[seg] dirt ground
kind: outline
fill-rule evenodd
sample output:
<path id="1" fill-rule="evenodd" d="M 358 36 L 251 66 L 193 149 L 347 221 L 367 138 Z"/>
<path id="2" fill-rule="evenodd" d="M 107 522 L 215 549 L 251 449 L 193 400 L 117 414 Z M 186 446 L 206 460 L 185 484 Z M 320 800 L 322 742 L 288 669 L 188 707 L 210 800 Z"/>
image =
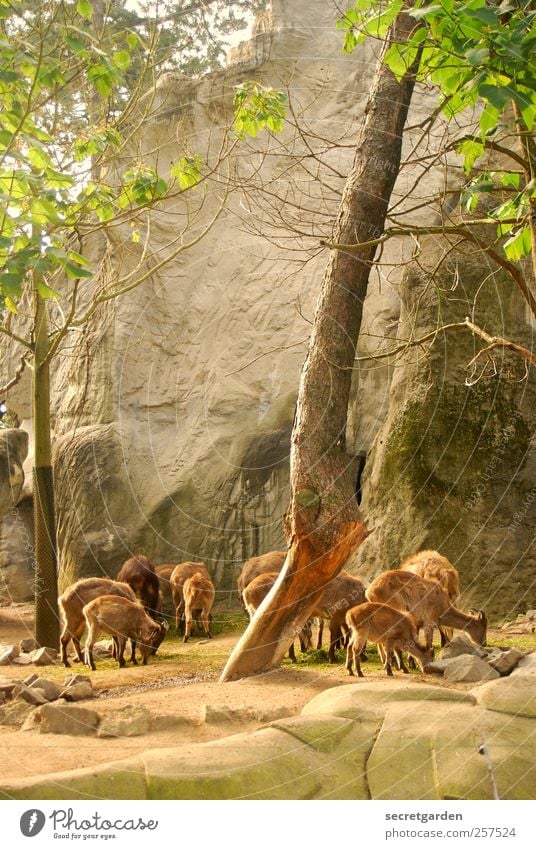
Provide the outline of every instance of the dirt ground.
<path id="1" fill-rule="evenodd" d="M 0 778 L 28 777 L 117 760 L 146 750 L 207 741 L 254 729 L 264 723 L 260 720 L 232 721 L 215 725 L 201 722 L 202 706 L 246 706 L 255 710 L 284 708 L 297 715 L 304 705 L 319 692 L 337 685 L 355 683 L 357 679 L 348 677 L 342 662 L 331 666 L 320 657 L 301 659 L 294 666 L 287 661 L 276 671 L 241 681 L 225 684 L 218 683 L 219 675 L 246 621 L 238 613 L 235 621 L 224 625 L 234 630 L 217 634 L 212 640 L 192 638 L 188 645 L 169 635 L 146 667 L 129 665 L 121 670 L 113 660 L 97 660 L 97 671 L 93 673 L 73 662 L 72 671 L 90 674 L 98 698 L 78 703 L 95 709 L 101 714 L 119 712 L 126 704 L 141 704 L 159 718 L 160 729 L 138 737 L 116 739 L 43 734 L 0 726 L 0 745 L 3 755 L 0 761 Z M 32 635 L 32 608 L 27 604 L 0 609 L 0 642 L 17 644 L 21 639 Z M 0 680 L 22 680 L 34 671 L 45 677 L 62 683 L 69 671 L 59 665 L 43 667 L 9 665 L 0 669 Z M 373 659 L 364 666 L 365 680 L 384 679 L 385 673 Z M 412 672 L 411 680 L 442 684 L 441 677 Z M 491 631 L 489 642 L 498 645 L 505 642 L 504 633 Z M 536 649 L 536 636 L 531 636 L 522 647 L 526 650 Z M 459 689 L 470 689 L 473 685 L 459 684 Z"/>

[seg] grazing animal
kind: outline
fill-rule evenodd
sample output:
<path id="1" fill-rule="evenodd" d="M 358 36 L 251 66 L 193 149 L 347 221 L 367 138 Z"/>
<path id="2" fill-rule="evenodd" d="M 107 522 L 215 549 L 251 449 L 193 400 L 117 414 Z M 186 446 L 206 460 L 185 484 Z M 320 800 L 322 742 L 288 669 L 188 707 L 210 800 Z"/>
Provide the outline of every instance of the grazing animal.
<path id="1" fill-rule="evenodd" d="M 358 676 L 363 677 L 360 662 L 360 653 L 368 640 L 383 647 L 384 655 L 384 667 L 387 675 L 392 676 L 390 659 L 392 651 L 398 653 L 401 671 L 408 673 L 402 659 L 402 652 L 406 651 L 416 659 L 424 673 L 426 665 L 433 660 L 433 649 L 418 642 L 418 628 L 412 616 L 385 604 L 366 602 L 350 609 L 346 615 L 346 623 L 352 632 L 348 644 L 346 665 L 349 675 L 353 675 L 352 664 L 353 662 Z"/>
<path id="2" fill-rule="evenodd" d="M 83 612 L 88 630 L 85 652 L 86 664 L 95 672 L 93 653 L 94 644 L 103 632 L 114 639 L 119 667 L 125 667 L 124 652 L 127 639 L 131 639 L 133 646 L 139 645 L 143 664 L 146 665 L 149 655 L 154 654 L 164 638 L 167 629 L 164 623 L 157 623 L 148 615 L 140 604 L 118 596 L 105 595 L 96 598 L 84 606 Z"/>
<path id="3" fill-rule="evenodd" d="M 86 624 L 83 613 L 84 606 L 97 597 L 105 595 L 115 595 L 136 603 L 135 593 L 129 585 L 106 578 L 93 577 L 79 580 L 66 589 L 58 599 L 60 611 L 63 622 L 63 628 L 60 639 L 61 649 L 61 658 L 65 667 L 69 668 L 70 664 L 67 657 L 67 649 L 71 639 L 76 652 L 78 662 L 83 662 L 83 658 L 80 643 Z"/>
<path id="4" fill-rule="evenodd" d="M 201 621 L 207 637 L 211 639 L 210 624 L 210 616 L 215 597 L 215 591 L 214 586 L 210 578 L 206 576 L 203 572 L 197 571 L 190 577 L 186 579 L 183 586 L 185 629 L 184 642 L 187 642 L 192 632 L 194 619 Z"/>
<path id="5" fill-rule="evenodd" d="M 242 600 L 243 593 L 248 584 L 261 574 L 276 573 L 280 572 L 285 561 L 287 552 L 285 551 L 274 551 L 250 558 L 244 562 L 240 575 L 237 582 L 239 593 Z"/>
<path id="6" fill-rule="evenodd" d="M 182 634 L 184 629 L 184 601 L 183 588 L 186 580 L 198 572 L 210 579 L 210 576 L 204 563 L 187 561 L 176 565 L 170 577 L 170 581 L 173 604 L 175 609 L 175 624 L 177 633 Z"/>
<path id="7" fill-rule="evenodd" d="M 320 626 L 318 636 L 317 649 L 322 648 L 323 620 L 329 621 L 330 637 L 328 657 L 330 663 L 336 662 L 335 651 L 343 641 L 346 628 L 345 614 L 354 606 L 366 600 L 365 589 L 362 581 L 343 570 L 329 582 L 311 615 L 320 619 Z"/>
<path id="8" fill-rule="evenodd" d="M 426 579 L 405 570 L 388 570 L 377 577 L 365 592 L 368 601 L 385 604 L 412 615 L 416 622 L 418 628 L 423 628 L 425 633 L 426 647 L 431 648 L 433 628 L 441 626 L 465 630 L 477 644 L 486 645 L 487 619 L 484 611 L 479 611 L 477 615 L 466 614 L 451 604 L 447 593 L 437 582 Z"/>
<path id="9" fill-rule="evenodd" d="M 147 557 L 138 554 L 127 560 L 121 568 L 115 580 L 117 580 L 128 584 L 140 599 L 147 613 L 150 615 L 160 612 L 160 601 L 159 596 L 160 584 L 153 565 Z"/>
<path id="10" fill-rule="evenodd" d="M 244 602 L 250 619 L 252 619 L 256 611 L 270 591 L 276 582 L 279 573 L 275 572 L 258 575 L 245 587 L 243 594 Z M 309 646 L 312 638 L 310 623 L 306 622 L 302 628 L 299 635 L 302 651 L 305 651 Z M 296 662 L 294 643 L 292 642 L 289 649 L 289 656 L 292 662 Z"/>
<path id="11" fill-rule="evenodd" d="M 457 569 L 443 556 L 436 551 L 426 550 L 417 553 L 403 561 L 399 568 L 429 580 L 436 580 L 447 594 L 452 604 L 458 605 L 460 596 L 460 577 Z M 452 639 L 453 629 L 440 626 L 439 628 L 442 647 Z"/>

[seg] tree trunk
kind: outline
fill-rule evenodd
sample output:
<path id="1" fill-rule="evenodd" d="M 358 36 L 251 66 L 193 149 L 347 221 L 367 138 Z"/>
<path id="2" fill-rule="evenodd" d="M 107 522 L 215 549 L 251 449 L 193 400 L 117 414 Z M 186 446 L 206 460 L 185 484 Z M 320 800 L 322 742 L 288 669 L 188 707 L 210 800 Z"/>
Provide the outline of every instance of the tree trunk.
<path id="1" fill-rule="evenodd" d="M 34 495 L 35 563 L 35 602 L 36 612 L 35 639 L 40 646 L 59 648 L 59 633 L 56 534 L 51 446 L 50 387 L 49 365 L 46 359 L 49 350 L 48 327 L 46 306 L 37 289 L 37 274 L 34 274 L 34 364 L 33 387 L 34 439 Z"/>
<path id="2" fill-rule="evenodd" d="M 341 569 L 347 559 L 369 534 L 359 516 L 354 487 L 354 461 L 345 451 L 347 412 L 357 342 L 370 271 L 376 248 L 370 245 L 357 252 L 333 251 L 325 272 L 307 356 L 301 375 L 291 449 L 291 502 L 285 524 L 289 550 L 282 572 L 233 652 L 220 679 L 227 681 L 268 670 L 279 663 L 298 630 L 310 615 L 325 586 Z M 391 40 L 405 41 L 417 23 L 407 15 L 401 14 L 393 26 L 379 59 L 371 92 L 358 134 L 354 164 L 346 183 L 334 231 L 334 242 L 348 244 L 368 242 L 382 235 L 390 197 L 400 166 L 403 130 L 414 85 L 413 73 L 408 73 L 399 83 L 382 60 Z"/>

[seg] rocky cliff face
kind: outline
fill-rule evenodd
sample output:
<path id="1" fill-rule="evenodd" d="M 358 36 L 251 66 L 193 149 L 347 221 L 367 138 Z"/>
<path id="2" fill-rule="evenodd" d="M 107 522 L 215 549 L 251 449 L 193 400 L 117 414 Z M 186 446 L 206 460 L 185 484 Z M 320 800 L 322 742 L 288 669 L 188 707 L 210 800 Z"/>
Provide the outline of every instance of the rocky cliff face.
<path id="1" fill-rule="evenodd" d="M 327 255 L 318 242 L 329 236 L 375 64 L 372 46 L 362 46 L 351 56 L 342 55 L 340 33 L 335 30 L 336 9 L 323 0 L 273 0 L 271 12 L 259 21 L 251 41 L 231 51 L 229 68 L 198 80 L 172 75 L 163 78 L 133 155 L 150 161 L 156 150 L 161 168 L 185 151 L 198 152 L 215 168 L 213 179 L 190 202 L 179 196 L 154 216 L 145 258 L 127 230 L 114 229 L 109 245 L 95 241 L 90 250 L 101 263 L 95 286 L 104 286 L 142 264 L 152 270 L 181 237 L 188 243 L 208 227 L 207 234 L 126 296 L 103 306 L 83 333 L 70 340 L 55 371 L 55 463 L 62 585 L 83 574 L 113 573 L 132 551 L 142 551 L 157 562 L 202 559 L 207 563 L 224 598 L 244 557 L 283 546 L 282 518 L 288 502 L 289 443 L 299 376 Z M 384 270 L 372 274 L 359 353 L 370 357 L 357 367 L 347 438 L 348 451 L 357 458 L 366 456 L 363 516 L 375 529 L 352 567 L 371 574 L 424 544 L 437 547 L 456 561 L 475 601 L 491 597 L 494 611 L 505 610 L 519 589 L 527 586 L 535 559 L 529 532 L 533 387 L 527 380 L 513 384 L 502 361 L 503 376 L 466 387 L 464 366 L 471 355 L 471 343 L 457 335 L 436 345 L 427 358 L 411 351 L 397 361 L 372 359 L 372 355 L 415 326 L 418 334 L 435 327 L 439 289 L 429 286 L 438 248 L 432 242 L 425 251 L 428 261 L 403 270 L 413 246 L 401 240 L 386 247 Z M 289 91 L 289 119 L 283 134 L 238 144 L 222 166 L 215 162 L 232 115 L 233 87 L 248 78 Z M 464 295 L 458 303 L 455 296 L 443 315 L 461 315 L 482 281 L 480 259 L 460 255 L 457 276 Z M 505 307 L 503 333 L 525 319 L 514 292 Z M 431 111 L 427 94 L 417 92 L 410 123 L 415 124 Z M 10 401 L 22 417 L 28 416 L 27 387 L 20 383 Z M 213 224 L 223 200 L 218 174 L 232 173 L 235 187 Z M 452 254 L 444 267 L 444 290 L 452 289 Z M 400 198 L 414 177 L 410 172 L 399 179 L 395 192 Z M 489 321 L 499 318 L 500 303 L 491 291 Z M 443 173 L 429 172 L 426 192 L 441 184 Z M 503 588 L 509 581 L 513 589 L 505 605 Z M 488 287 L 509 285 L 495 276 Z M 516 526 L 513 513 L 524 513 Z M 408 150 L 416 137 L 408 133 Z"/>

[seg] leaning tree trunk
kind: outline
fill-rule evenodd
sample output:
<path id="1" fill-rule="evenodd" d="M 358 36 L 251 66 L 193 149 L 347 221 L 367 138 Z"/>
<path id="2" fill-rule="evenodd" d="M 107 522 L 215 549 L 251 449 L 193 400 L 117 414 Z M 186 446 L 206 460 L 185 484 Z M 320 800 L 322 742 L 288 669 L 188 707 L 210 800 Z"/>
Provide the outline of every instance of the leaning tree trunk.
<path id="1" fill-rule="evenodd" d="M 298 630 L 310 615 L 326 584 L 339 572 L 347 558 L 366 538 L 368 531 L 359 517 L 354 488 L 353 462 L 345 450 L 345 435 L 350 388 L 364 300 L 376 247 L 370 244 L 357 251 L 335 250 L 331 256 L 323 281 L 308 352 L 301 376 L 291 450 L 291 503 L 285 521 L 289 551 L 281 574 L 230 657 L 220 680 L 227 681 L 268 670 L 279 663 Z M 355 160 L 344 190 L 334 233 L 334 241 L 342 245 L 369 242 L 381 236 L 392 190 L 400 167 L 403 130 L 414 85 L 413 73 L 408 73 L 399 83 L 382 60 L 390 42 L 406 40 L 416 22 L 403 13 L 396 21 L 380 57 L 370 96 L 358 135 Z"/>

